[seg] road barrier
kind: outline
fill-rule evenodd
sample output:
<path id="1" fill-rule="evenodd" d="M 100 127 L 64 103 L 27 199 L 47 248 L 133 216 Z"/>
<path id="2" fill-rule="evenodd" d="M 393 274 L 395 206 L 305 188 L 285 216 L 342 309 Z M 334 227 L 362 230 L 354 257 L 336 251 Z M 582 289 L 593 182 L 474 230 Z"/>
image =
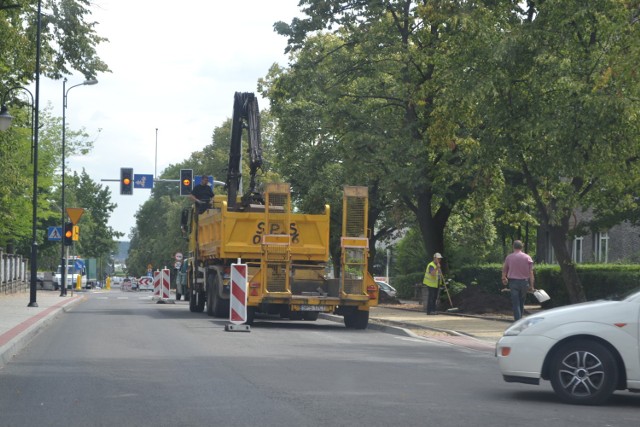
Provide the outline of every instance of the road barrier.
<path id="1" fill-rule="evenodd" d="M 247 281 L 248 268 L 246 264 L 231 264 L 231 270 L 230 279 L 231 283 L 230 296 L 230 309 L 229 320 L 232 324 L 226 326 L 224 330 L 231 331 L 250 331 L 250 326 L 245 324 L 247 320 Z"/>
<path id="2" fill-rule="evenodd" d="M 170 300 L 170 269 L 163 269 L 161 270 L 157 270 L 154 272 L 153 283 L 153 287 L 154 291 L 153 300 L 155 300 L 159 303 L 163 303 Z"/>

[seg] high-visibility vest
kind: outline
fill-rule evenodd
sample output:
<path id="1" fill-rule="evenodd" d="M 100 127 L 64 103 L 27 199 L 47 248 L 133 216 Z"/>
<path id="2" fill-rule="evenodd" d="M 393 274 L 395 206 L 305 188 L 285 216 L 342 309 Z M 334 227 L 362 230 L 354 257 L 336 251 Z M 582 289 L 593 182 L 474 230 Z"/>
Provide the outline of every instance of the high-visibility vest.
<path id="1" fill-rule="evenodd" d="M 435 262 L 431 261 L 433 262 L 429 263 L 426 269 L 423 281 L 423 284 L 429 287 L 437 288 L 438 286 L 438 274 L 434 277 L 428 273 L 431 268 L 436 269 L 437 269 Z"/>

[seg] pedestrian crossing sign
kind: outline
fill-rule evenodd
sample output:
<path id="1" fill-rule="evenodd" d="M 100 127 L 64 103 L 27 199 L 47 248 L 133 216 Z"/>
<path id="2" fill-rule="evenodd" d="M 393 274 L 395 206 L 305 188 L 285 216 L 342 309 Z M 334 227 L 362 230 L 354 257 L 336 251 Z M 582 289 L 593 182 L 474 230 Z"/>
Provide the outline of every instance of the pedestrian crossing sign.
<path id="1" fill-rule="evenodd" d="M 62 227 L 58 227 L 52 226 L 47 228 L 47 234 L 48 240 L 53 241 L 60 241 L 62 238 Z"/>

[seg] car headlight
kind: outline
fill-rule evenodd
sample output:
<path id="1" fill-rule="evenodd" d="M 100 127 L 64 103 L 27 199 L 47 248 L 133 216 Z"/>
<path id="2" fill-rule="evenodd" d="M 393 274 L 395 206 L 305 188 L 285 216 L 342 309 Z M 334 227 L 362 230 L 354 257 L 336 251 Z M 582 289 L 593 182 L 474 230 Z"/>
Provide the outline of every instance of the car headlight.
<path id="1" fill-rule="evenodd" d="M 543 321 L 545 317 L 531 317 L 529 318 L 525 318 L 520 320 L 512 325 L 512 326 L 505 330 L 504 335 L 507 336 L 514 336 L 518 335 L 526 329 Z"/>

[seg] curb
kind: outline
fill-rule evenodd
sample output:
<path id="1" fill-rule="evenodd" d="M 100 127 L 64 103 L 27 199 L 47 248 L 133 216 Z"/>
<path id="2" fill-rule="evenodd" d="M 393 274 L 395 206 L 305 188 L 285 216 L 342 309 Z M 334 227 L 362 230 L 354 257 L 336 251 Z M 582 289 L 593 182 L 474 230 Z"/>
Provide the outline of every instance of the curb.
<path id="1" fill-rule="evenodd" d="M 460 317 L 475 318 L 495 321 L 509 323 L 513 323 L 513 319 L 509 319 L 505 318 L 491 316 L 460 313 L 442 311 L 438 311 L 438 315 L 444 315 L 456 317 Z M 421 311 L 409 308 L 405 308 L 400 306 L 396 306 L 392 307 L 382 306 L 383 308 L 387 308 L 396 310 L 400 310 L 412 312 L 423 312 Z"/>
<path id="2" fill-rule="evenodd" d="M 445 333 L 451 336 L 465 336 L 472 337 L 472 336 L 455 331 L 401 322 L 397 322 L 374 318 L 370 318 L 367 329 L 375 330 L 390 334 L 410 337 L 415 338 L 425 338 L 412 332 L 409 328 L 429 330 L 436 332 Z M 320 318 L 339 323 L 343 323 L 343 317 L 336 315 L 324 313 L 320 313 Z"/>
<path id="3" fill-rule="evenodd" d="M 53 321 L 57 314 L 63 311 L 67 312 L 67 309 L 84 299 L 84 297 L 78 295 L 51 306 L 39 313 L 29 318 L 1 335 L 0 336 L 0 369 L 7 363 L 18 353 L 36 336 L 47 326 Z"/>

